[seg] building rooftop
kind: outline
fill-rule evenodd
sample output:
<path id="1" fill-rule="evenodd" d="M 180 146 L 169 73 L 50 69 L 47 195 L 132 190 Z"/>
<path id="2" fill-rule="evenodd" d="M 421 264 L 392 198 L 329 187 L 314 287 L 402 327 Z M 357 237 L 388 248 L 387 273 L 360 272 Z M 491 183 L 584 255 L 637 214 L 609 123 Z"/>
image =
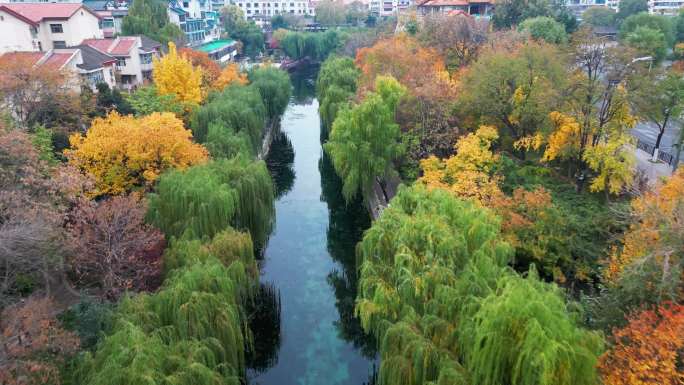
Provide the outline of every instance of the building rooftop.
<path id="1" fill-rule="evenodd" d="M 116 58 L 113 57 L 85 44 L 83 44 L 72 48 L 80 49 L 83 62 L 84 63 L 76 65 L 80 68 L 86 71 L 90 71 L 101 68 L 105 65 L 116 62 Z"/>
<path id="2" fill-rule="evenodd" d="M 203 44 L 196 49 L 203 52 L 210 53 L 219 50 L 236 43 L 233 39 L 227 39 L 225 40 L 218 40 L 208 43 Z"/>
<path id="3" fill-rule="evenodd" d="M 129 56 L 131 49 L 135 46 L 137 38 L 135 37 L 121 37 L 113 39 L 86 39 L 81 43 L 94 48 L 104 53 L 115 56 Z"/>
<path id="4" fill-rule="evenodd" d="M 0 5 L 0 9 L 32 25 L 36 25 L 43 20 L 49 20 L 68 19 L 79 10 L 83 9 L 99 18 L 93 11 L 79 3 L 8 3 Z"/>
<path id="5" fill-rule="evenodd" d="M 8 59 L 20 61 L 27 64 L 29 63 L 33 66 L 49 66 L 61 69 L 73 58 L 77 50 L 73 48 L 66 49 L 61 49 L 58 51 L 51 50 L 46 52 L 26 52 L 20 51 L 7 53 L 1 56 L 4 59 Z"/>

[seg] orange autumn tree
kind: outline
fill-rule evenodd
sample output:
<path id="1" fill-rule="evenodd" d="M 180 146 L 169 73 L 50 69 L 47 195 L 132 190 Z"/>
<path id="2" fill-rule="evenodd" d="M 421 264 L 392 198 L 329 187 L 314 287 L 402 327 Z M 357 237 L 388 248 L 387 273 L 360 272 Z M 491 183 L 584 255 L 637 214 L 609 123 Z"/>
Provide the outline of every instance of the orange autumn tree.
<path id="1" fill-rule="evenodd" d="M 680 385 L 684 383 L 684 374 L 681 355 L 684 348 L 684 306 L 673 304 L 665 304 L 654 310 L 647 310 L 634 314 L 625 328 L 613 330 L 613 338 L 614 346 L 601 357 L 599 367 L 605 385 Z"/>
<path id="2" fill-rule="evenodd" d="M 617 283 L 625 273 L 648 265 L 656 267 L 658 282 L 662 282 L 664 278 L 671 277 L 678 281 L 682 274 L 682 264 L 684 264 L 684 168 L 680 168 L 677 172 L 654 191 L 646 193 L 632 202 L 632 213 L 634 220 L 624 237 L 621 250 L 616 250 L 611 257 L 605 278 L 612 283 Z"/>
<path id="3" fill-rule="evenodd" d="M 187 59 L 194 66 L 202 69 L 202 88 L 205 90 L 209 90 L 220 75 L 221 69 L 219 65 L 212 59 L 209 56 L 206 52 L 199 51 L 189 48 L 180 48 L 178 51 L 179 55 Z"/>
<path id="4" fill-rule="evenodd" d="M 174 43 L 170 42 L 168 54 L 158 59 L 155 58 L 153 64 L 153 79 L 158 91 L 160 95 L 174 95 L 181 102 L 193 104 L 197 104 L 201 102 L 203 98 L 202 85 L 203 75 L 203 71 L 201 67 L 195 67 L 189 59 L 179 54 Z"/>
<path id="5" fill-rule="evenodd" d="M 388 75 L 393 77 L 409 89 L 411 93 L 417 96 L 429 91 L 432 95 L 436 92 L 434 87 L 439 86 L 441 93 L 447 94 L 453 91 L 454 85 L 446 69 L 444 61 L 438 52 L 431 48 L 425 48 L 419 45 L 418 40 L 402 34 L 393 37 L 381 40 L 371 47 L 361 48 L 356 54 L 355 64 L 362 72 L 359 82 L 359 87 L 361 91 L 372 89 L 377 75 Z"/>
<path id="6" fill-rule="evenodd" d="M 164 170 L 176 168 L 182 169 L 192 165 L 206 162 L 208 155 L 207 150 L 202 146 L 193 142 L 191 131 L 184 128 L 183 122 L 170 112 L 156 113 L 138 118 L 131 116 L 122 116 L 113 111 L 108 117 L 95 119 L 85 136 L 77 134 L 70 137 L 71 150 L 64 150 L 71 164 L 92 175 L 97 186 L 91 195 L 96 196 L 107 194 L 121 194 L 138 187 L 149 188 Z"/>
<path id="7" fill-rule="evenodd" d="M 212 86 L 217 90 L 221 90 L 231 84 L 234 83 L 241 85 L 245 85 L 249 82 L 246 74 L 241 72 L 238 65 L 234 63 L 230 63 L 220 73 L 220 74 Z"/>

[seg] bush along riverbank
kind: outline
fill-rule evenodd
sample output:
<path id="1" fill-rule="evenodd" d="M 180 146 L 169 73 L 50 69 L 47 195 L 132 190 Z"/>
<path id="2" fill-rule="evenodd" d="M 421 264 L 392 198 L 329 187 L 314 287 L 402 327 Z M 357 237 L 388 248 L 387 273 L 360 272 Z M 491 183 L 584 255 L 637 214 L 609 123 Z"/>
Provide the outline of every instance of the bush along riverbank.
<path id="1" fill-rule="evenodd" d="M 104 384 L 244 384 L 246 367 L 256 344 L 249 326 L 252 316 L 247 309 L 254 309 L 260 291 L 255 253 L 263 248 L 272 228 L 274 209 L 274 186 L 265 164 L 256 158 L 267 151 L 265 138 L 271 135 L 288 103 L 291 85 L 287 73 L 271 68 L 258 68 L 249 73 L 249 85 L 232 84 L 221 91 L 211 93 L 204 104 L 198 107 L 189 120 L 195 139 L 208 149 L 211 159 L 204 163 L 181 170 L 172 170 L 162 174 L 158 183 L 148 197 L 148 221 L 163 232 L 169 242 L 163 257 L 164 284 L 156 293 L 128 296 L 121 301 L 115 312 L 113 326 L 94 351 L 82 354 L 75 365 L 71 383 Z"/>

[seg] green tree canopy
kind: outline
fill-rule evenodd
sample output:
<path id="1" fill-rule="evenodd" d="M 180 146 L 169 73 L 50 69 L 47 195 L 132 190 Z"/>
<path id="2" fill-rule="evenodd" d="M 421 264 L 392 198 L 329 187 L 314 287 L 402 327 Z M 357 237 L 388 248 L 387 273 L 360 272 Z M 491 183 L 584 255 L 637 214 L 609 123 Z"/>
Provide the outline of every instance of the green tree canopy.
<path id="1" fill-rule="evenodd" d="M 331 127 L 340 108 L 344 105 L 348 103 L 355 94 L 357 86 L 357 80 L 360 75 L 360 71 L 354 64 L 353 60 L 348 57 L 330 57 L 322 65 L 317 79 L 316 88 L 317 96 L 320 102 L 319 110 L 324 129 L 327 130 Z"/>
<path id="2" fill-rule="evenodd" d="M 619 4 L 619 10 L 617 13 L 616 17 L 618 21 L 622 21 L 629 17 L 629 16 L 648 11 L 648 0 L 621 0 Z"/>
<path id="3" fill-rule="evenodd" d="M 123 35 L 135 35 L 142 34 L 160 42 L 165 45 L 170 41 L 176 41 L 185 37 L 183 32 L 177 25 L 169 23 L 168 12 L 168 1 L 164 0 L 134 0 L 131 5 L 128 11 L 128 15 L 123 19 L 122 26 L 122 31 Z"/>
<path id="4" fill-rule="evenodd" d="M 368 93 L 360 104 L 352 107 L 343 109 L 338 113 L 331 130 L 329 140 L 324 146 L 325 151 L 329 154 L 337 174 L 343 179 L 343 194 L 347 200 L 352 200 L 360 190 L 364 194 L 370 190 L 376 178 L 382 178 L 394 172 L 393 162 L 402 152 L 400 142 L 400 130 L 395 121 L 396 108 L 400 98 L 406 93 L 406 89 L 391 77 L 378 76 L 376 80 L 376 92 Z"/>
<path id="5" fill-rule="evenodd" d="M 578 316 L 565 301 L 565 296 L 557 286 L 540 281 L 533 268 L 525 279 L 507 267 L 511 257 L 511 247 L 502 241 L 499 222 L 492 212 L 473 203 L 459 200 L 447 191 L 418 186 L 402 188 L 382 215 L 365 234 L 357 249 L 360 275 L 357 309 L 364 329 L 374 334 L 380 342 L 380 384 L 480 384 L 484 385 L 561 384 L 595 384 L 597 380 L 595 367 L 602 342 L 600 336 L 578 327 Z"/>
<path id="6" fill-rule="evenodd" d="M 231 85 L 219 93 L 212 94 L 204 105 L 197 109 L 191 118 L 190 127 L 196 140 L 201 143 L 207 142 L 210 125 L 215 123 L 235 133 L 239 133 L 249 138 L 253 155 L 260 147 L 267 114 L 267 110 L 257 89 L 252 86 Z"/>
<path id="7" fill-rule="evenodd" d="M 616 25 L 616 12 L 612 9 L 608 7 L 602 6 L 594 6 L 589 8 L 582 13 L 582 23 L 590 25 L 594 27 L 610 27 Z"/>
<path id="8" fill-rule="evenodd" d="M 521 31 L 528 32 L 534 39 L 547 41 L 547 43 L 556 44 L 566 43 L 567 39 L 567 34 L 563 25 L 552 18 L 543 16 L 536 17 L 524 20 L 517 28 Z"/>
<path id="9" fill-rule="evenodd" d="M 271 67 L 261 67 L 250 71 L 249 75 L 250 87 L 254 87 L 261 97 L 266 110 L 266 117 L 272 120 L 277 118 L 283 114 L 288 104 L 291 93 L 291 84 L 290 79 L 287 73 L 279 69 Z"/>
<path id="10" fill-rule="evenodd" d="M 665 48 L 673 47 L 675 40 L 675 36 L 674 27 L 670 18 L 658 15 L 653 15 L 643 12 L 628 17 L 623 21 L 620 27 L 619 36 L 622 39 L 626 39 L 630 33 L 636 32 L 638 27 L 646 27 L 659 32 L 663 35 Z M 639 34 L 649 34 L 649 31 L 643 31 Z"/>
<path id="11" fill-rule="evenodd" d="M 500 29 L 515 27 L 525 20 L 539 16 L 547 16 L 553 18 L 562 24 L 567 32 L 573 32 L 577 27 L 577 20 L 568 10 L 563 1 L 557 0 L 505 0 L 497 3 L 492 20 L 495 28 Z"/>
<path id="12" fill-rule="evenodd" d="M 244 156 L 231 159 L 219 159 L 200 166 L 192 167 L 182 171 L 174 171 L 164 174 L 160 179 L 155 193 L 149 196 L 148 220 L 166 234 L 167 238 L 187 235 L 195 238 L 210 237 L 230 226 L 243 230 L 248 230 L 256 245 L 260 246 L 264 245 L 272 226 L 274 208 L 273 203 L 274 196 L 273 183 L 264 163 L 247 160 Z"/>
<path id="13" fill-rule="evenodd" d="M 627 33 L 624 40 L 630 47 L 634 48 L 639 55 L 652 57 L 654 62 L 658 63 L 664 59 L 667 53 L 666 43 L 666 39 L 663 33 L 656 29 L 646 26 L 639 26 L 632 31 Z"/>

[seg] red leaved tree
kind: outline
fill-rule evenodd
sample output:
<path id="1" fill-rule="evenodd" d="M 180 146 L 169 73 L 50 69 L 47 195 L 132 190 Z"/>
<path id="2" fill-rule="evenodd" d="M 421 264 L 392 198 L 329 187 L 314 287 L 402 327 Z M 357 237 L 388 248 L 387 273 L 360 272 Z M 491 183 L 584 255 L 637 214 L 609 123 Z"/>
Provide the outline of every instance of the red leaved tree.
<path id="1" fill-rule="evenodd" d="M 98 202 L 84 200 L 71 212 L 68 227 L 68 240 L 70 252 L 69 262 L 72 270 L 72 275 L 77 286 L 84 288 L 95 288 L 108 298 L 116 298 L 126 290 L 136 291 L 153 289 L 157 287 L 160 281 L 161 263 L 161 255 L 164 244 L 164 237 L 159 231 L 144 222 L 146 210 L 144 202 L 132 195 L 127 196 L 117 196 Z"/>
<path id="2" fill-rule="evenodd" d="M 64 360 L 78 351 L 80 343 L 77 335 L 62 328 L 55 316 L 56 310 L 53 301 L 48 297 L 31 297 L 22 303 L 6 308 L 0 318 L 0 385 L 28 385 L 61 384 L 59 366 Z"/>
<path id="3" fill-rule="evenodd" d="M 684 306 L 667 303 L 654 310 L 647 310 L 633 314 L 624 328 L 614 330 L 613 335 L 614 346 L 600 358 L 599 368 L 603 377 L 605 385 L 644 385 L 648 384 L 671 385 L 680 385 L 684 383 L 684 373 L 682 369 L 684 364 Z"/>

